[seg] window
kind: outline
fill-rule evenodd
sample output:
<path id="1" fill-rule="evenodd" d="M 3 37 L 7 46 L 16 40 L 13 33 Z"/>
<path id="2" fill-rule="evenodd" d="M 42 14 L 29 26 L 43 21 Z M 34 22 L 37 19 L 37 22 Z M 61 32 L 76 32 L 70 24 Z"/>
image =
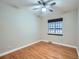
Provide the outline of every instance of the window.
<path id="1" fill-rule="evenodd" d="M 60 18 L 56 19 L 48 20 L 48 35 L 58 35 L 62 36 L 63 34 L 62 30 L 63 24 L 63 18 Z"/>

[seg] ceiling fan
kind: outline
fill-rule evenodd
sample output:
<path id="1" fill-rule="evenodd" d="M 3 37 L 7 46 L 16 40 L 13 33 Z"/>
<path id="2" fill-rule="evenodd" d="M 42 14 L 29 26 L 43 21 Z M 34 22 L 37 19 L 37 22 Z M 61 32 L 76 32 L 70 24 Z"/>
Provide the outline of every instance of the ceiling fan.
<path id="1" fill-rule="evenodd" d="M 33 4 L 36 6 L 32 9 L 34 10 L 41 9 L 42 12 L 46 12 L 46 10 L 50 10 L 48 11 L 53 12 L 53 8 L 52 8 L 55 4 L 56 6 L 56 2 L 53 2 L 53 0 L 43 1 L 45 0 L 40 0 L 39 2 L 38 0 L 36 4 Z"/>

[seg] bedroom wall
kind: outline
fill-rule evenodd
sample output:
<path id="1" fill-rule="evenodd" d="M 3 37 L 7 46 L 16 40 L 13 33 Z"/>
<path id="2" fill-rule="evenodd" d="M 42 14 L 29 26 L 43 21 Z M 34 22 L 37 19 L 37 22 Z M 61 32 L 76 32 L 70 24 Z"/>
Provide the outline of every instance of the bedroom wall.
<path id="1" fill-rule="evenodd" d="M 40 18 L 37 16 L 36 16 L 33 14 L 32 13 L 30 10 L 29 12 L 27 8 L 21 9 L 23 8 L 14 8 L 10 6 L 6 5 L 0 3 L 0 54 L 8 51 L 22 46 L 27 45 L 27 44 L 35 41 L 39 39 L 39 35 L 41 35 L 39 33 L 40 29 L 39 31 L 40 27 Z"/>
<path id="2" fill-rule="evenodd" d="M 78 51 L 79 53 L 79 7 L 78 9 L 78 39 L 77 43 Z"/>
<path id="3" fill-rule="evenodd" d="M 62 14 L 55 14 L 53 13 L 52 17 L 51 15 L 44 17 L 42 17 L 42 31 L 41 34 L 42 32 L 41 39 L 42 39 L 51 41 L 61 43 L 72 45 L 76 46 L 77 40 L 77 28 L 76 30 L 77 26 L 77 10 L 72 10 L 74 11 L 69 11 Z M 63 17 L 63 36 L 62 36 L 48 35 L 48 22 L 47 24 L 48 19 L 61 18 L 59 17 Z"/>

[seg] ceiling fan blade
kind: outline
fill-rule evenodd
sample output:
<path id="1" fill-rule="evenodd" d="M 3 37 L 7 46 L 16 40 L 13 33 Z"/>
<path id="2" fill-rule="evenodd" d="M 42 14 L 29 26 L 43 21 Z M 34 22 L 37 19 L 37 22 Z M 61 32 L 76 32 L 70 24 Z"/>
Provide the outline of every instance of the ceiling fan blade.
<path id="1" fill-rule="evenodd" d="M 39 6 L 41 4 L 35 3 L 30 3 L 25 5 L 28 7 L 32 7 Z"/>
<path id="2" fill-rule="evenodd" d="M 51 12 L 53 12 L 53 10 L 51 9 L 48 10 Z"/>
<path id="3" fill-rule="evenodd" d="M 41 1 L 38 1 L 39 4 L 42 4 Z"/>
<path id="4" fill-rule="evenodd" d="M 41 3 L 44 4 L 45 3 L 44 0 L 41 0 Z"/>
<path id="5" fill-rule="evenodd" d="M 31 10 L 36 10 L 40 8 L 34 8 Z"/>
<path id="6" fill-rule="evenodd" d="M 56 2 L 54 2 L 50 4 L 52 5 L 50 6 L 55 5 L 56 5 Z"/>
<path id="7" fill-rule="evenodd" d="M 49 0 L 45 2 L 47 4 L 53 1 L 54 0 Z"/>

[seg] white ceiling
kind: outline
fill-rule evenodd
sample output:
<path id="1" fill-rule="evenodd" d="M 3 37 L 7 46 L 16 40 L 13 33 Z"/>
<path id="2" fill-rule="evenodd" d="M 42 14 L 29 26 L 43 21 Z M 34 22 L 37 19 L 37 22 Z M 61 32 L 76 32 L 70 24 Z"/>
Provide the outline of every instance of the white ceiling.
<path id="1" fill-rule="evenodd" d="M 75 9 L 79 7 L 78 4 L 79 6 L 79 0 L 54 0 L 56 3 L 55 7 L 54 5 L 54 9 L 57 13 L 57 11 L 63 12 Z M 18 6 L 16 7 L 31 7 L 31 3 L 32 4 L 37 2 L 39 0 L 0 0 L 0 2 L 2 2 L 8 4 L 8 3 L 14 5 Z M 30 6 L 29 6 L 29 5 L 30 5 Z"/>

